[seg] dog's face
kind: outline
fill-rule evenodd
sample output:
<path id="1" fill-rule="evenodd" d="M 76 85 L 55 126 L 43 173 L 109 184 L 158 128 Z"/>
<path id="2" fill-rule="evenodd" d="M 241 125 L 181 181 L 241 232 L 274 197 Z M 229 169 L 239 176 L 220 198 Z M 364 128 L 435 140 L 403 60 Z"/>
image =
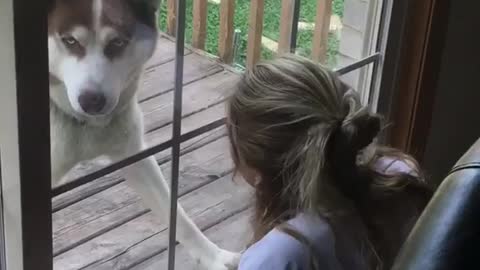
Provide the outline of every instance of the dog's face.
<path id="1" fill-rule="evenodd" d="M 76 116 L 87 119 L 109 115 L 118 105 L 122 100 L 133 97 L 134 93 L 128 93 L 136 81 L 143 66 L 152 55 L 156 44 L 157 35 L 155 17 L 155 12 L 158 5 L 154 0 L 56 0 L 52 10 L 49 15 L 49 62 L 51 86 L 51 99 L 63 109 L 68 110 Z"/>

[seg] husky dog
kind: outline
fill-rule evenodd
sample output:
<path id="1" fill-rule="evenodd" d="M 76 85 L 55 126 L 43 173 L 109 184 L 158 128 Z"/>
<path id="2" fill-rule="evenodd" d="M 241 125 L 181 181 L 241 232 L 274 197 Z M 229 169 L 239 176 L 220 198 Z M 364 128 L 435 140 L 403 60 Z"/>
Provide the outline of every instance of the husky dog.
<path id="1" fill-rule="evenodd" d="M 156 28 L 156 12 L 161 0 L 55 0 L 49 14 L 49 33 L 48 42 L 49 52 L 52 159 L 52 186 L 59 185 L 62 177 L 78 163 L 104 155 L 115 161 L 138 152 L 144 148 L 142 114 L 136 99 L 136 93 L 144 65 L 154 52 L 158 34 Z M 168 216 L 170 197 L 169 187 L 154 158 L 150 157 L 125 169 L 125 174 L 128 184 L 137 191 L 148 206 L 157 216 Z M 239 258 L 238 254 L 223 250 L 207 239 L 186 214 L 180 206 L 178 212 L 178 239 L 205 269 L 216 270 L 226 270 L 235 267 Z"/>

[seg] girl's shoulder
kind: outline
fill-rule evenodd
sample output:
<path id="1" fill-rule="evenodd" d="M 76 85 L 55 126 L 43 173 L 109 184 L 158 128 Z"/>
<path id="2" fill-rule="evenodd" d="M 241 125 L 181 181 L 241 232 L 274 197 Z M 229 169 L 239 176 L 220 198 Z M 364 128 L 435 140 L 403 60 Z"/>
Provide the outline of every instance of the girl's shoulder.
<path id="1" fill-rule="evenodd" d="M 288 226 L 303 236 L 308 240 L 309 244 L 313 245 L 313 249 L 293 236 L 277 229 L 270 231 L 266 236 L 246 250 L 240 261 L 239 270 L 255 270 L 260 269 L 265 270 L 310 269 L 312 255 L 323 266 L 322 269 L 338 269 L 333 265 L 336 264 L 334 236 L 329 224 L 320 218 L 301 214 L 287 222 Z"/>
<path id="2" fill-rule="evenodd" d="M 304 253 L 305 251 L 302 245 L 297 241 L 286 234 L 275 229 L 274 229 L 263 238 L 247 249 L 241 258 L 238 270 L 279 270 L 296 269 L 300 270 L 303 269 Z"/>

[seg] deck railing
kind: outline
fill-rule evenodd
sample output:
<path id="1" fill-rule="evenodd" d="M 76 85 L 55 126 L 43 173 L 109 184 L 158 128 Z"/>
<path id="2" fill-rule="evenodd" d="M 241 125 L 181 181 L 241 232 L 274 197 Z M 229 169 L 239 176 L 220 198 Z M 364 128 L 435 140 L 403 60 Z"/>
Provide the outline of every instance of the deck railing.
<path id="1" fill-rule="evenodd" d="M 227 64 L 232 64 L 234 60 L 234 52 L 235 48 L 234 43 L 235 30 L 234 26 L 235 4 L 235 0 L 220 0 L 220 27 L 218 37 L 218 56 L 221 61 Z M 290 52 L 295 49 L 298 25 L 299 21 L 300 0 L 282 0 L 281 7 L 281 15 L 277 53 L 283 53 Z M 312 59 L 316 62 L 325 63 L 327 58 L 328 37 L 332 12 L 332 0 L 318 0 L 312 47 Z M 261 54 L 265 0 L 251 0 L 250 4 L 250 8 L 246 66 L 251 67 L 260 60 Z M 207 34 L 207 24 L 208 0 L 193 0 L 193 27 L 191 45 L 197 49 L 204 50 Z M 166 32 L 174 37 L 175 33 L 176 0 L 167 0 L 167 19 Z"/>

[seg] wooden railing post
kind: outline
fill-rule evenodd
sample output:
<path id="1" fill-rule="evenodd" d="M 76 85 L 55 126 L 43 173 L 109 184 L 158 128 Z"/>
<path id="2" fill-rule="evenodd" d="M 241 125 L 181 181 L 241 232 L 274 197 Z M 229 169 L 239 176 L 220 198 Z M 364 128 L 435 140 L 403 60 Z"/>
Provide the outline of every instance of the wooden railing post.
<path id="1" fill-rule="evenodd" d="M 167 0 L 167 33 L 172 36 L 175 36 L 176 26 L 176 0 Z"/>
<path id="2" fill-rule="evenodd" d="M 232 63 L 233 61 L 234 50 L 233 49 L 234 28 L 235 0 L 221 0 L 220 7 L 220 27 L 219 31 L 218 52 L 219 58 L 224 62 L 228 64 Z"/>
<path id="3" fill-rule="evenodd" d="M 207 26 L 207 4 L 208 4 L 207 0 L 193 0 L 193 24 L 192 43 L 192 47 L 203 50 L 205 49 L 206 32 Z"/>
<path id="4" fill-rule="evenodd" d="M 328 41 L 328 37 L 330 25 L 331 16 L 332 12 L 332 0 L 318 0 L 317 6 L 317 10 L 315 27 L 313 41 L 312 56 L 312 60 L 317 62 L 326 63 L 327 57 Z"/>
<path id="5" fill-rule="evenodd" d="M 263 23 L 264 7 L 264 0 L 251 0 L 250 13 L 250 18 L 249 23 L 250 23 L 248 35 L 247 56 L 247 68 L 251 68 L 259 61 L 261 54 Z"/>
<path id="6" fill-rule="evenodd" d="M 278 44 L 278 54 L 281 54 L 290 52 L 291 37 L 292 31 L 293 12 L 294 4 L 294 0 L 282 0 L 281 12 L 280 23 L 280 34 Z"/>

